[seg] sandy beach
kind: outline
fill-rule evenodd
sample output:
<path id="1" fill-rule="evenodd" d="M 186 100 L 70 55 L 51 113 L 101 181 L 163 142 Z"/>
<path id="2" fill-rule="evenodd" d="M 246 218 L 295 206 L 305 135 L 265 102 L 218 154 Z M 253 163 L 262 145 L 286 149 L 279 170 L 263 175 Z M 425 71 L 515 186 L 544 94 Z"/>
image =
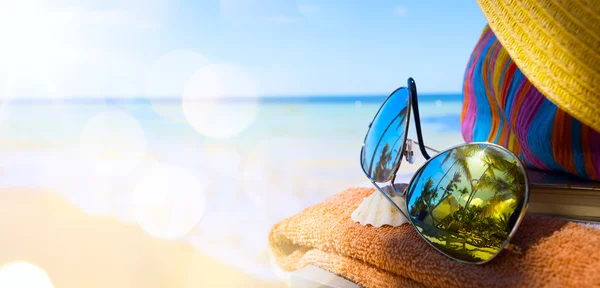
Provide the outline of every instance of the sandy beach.
<path id="1" fill-rule="evenodd" d="M 2 233 L 0 240 L 0 263 L 5 264 L 17 261 L 25 261 L 45 270 L 55 287 L 88 287 L 186 287 L 283 287 L 284 283 L 262 281 L 202 254 L 187 243 L 153 239 L 137 226 L 122 223 L 109 217 L 89 216 L 53 192 L 39 189 L 1 189 L 0 194 L 0 210 L 3 216 L 0 220 L 0 229 Z"/>
<path id="2" fill-rule="evenodd" d="M 60 106 L 24 105 L 10 106 L 11 116 L 0 122 L 0 206 L 3 216 L 1 223 L 0 266 L 16 261 L 26 261 L 46 271 L 55 287 L 282 287 L 282 274 L 269 257 L 268 232 L 275 223 L 348 188 L 369 183 L 359 165 L 360 146 L 370 119 L 378 107 L 377 103 L 358 105 L 343 102 L 335 104 L 270 104 L 261 106 L 258 118 L 245 130 L 232 138 L 218 139 L 201 134 L 188 123 L 168 120 L 183 118 L 171 104 L 159 108 L 167 111 L 166 116 L 155 112 L 155 107 L 149 104 L 73 105 Z M 423 101 L 423 133 L 428 146 L 442 149 L 462 140 L 459 132 L 439 123 L 454 123 L 458 118 L 456 101 L 444 104 L 445 113 L 437 103 Z M 403 161 L 397 181 L 408 182 L 410 174 L 425 160 L 418 156 L 414 165 Z M 451 117 L 446 121 L 433 121 L 440 117 Z M 416 135 L 412 128 L 409 137 Z"/>

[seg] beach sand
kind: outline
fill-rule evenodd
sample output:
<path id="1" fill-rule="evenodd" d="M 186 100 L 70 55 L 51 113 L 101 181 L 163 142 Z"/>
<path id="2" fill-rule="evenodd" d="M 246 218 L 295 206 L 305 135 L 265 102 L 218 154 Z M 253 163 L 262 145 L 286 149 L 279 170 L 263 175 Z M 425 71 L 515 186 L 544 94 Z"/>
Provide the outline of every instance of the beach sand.
<path id="1" fill-rule="evenodd" d="M 0 264 L 4 265 L 16 261 L 25 261 L 43 269 L 47 273 L 55 287 L 116 287 L 256 287 L 283 287 L 283 283 L 267 282 L 254 278 L 234 268 L 226 266 L 195 250 L 187 243 L 154 239 L 135 225 L 124 224 L 112 218 L 89 216 L 53 192 L 39 189 L 0 189 L 0 210 L 4 216 L 0 218 Z"/>
<path id="2" fill-rule="evenodd" d="M 310 104 L 262 104 L 260 116 L 248 128 L 230 139 L 213 138 L 199 133 L 189 123 L 166 120 L 172 118 L 186 120 L 175 110 L 158 116 L 149 104 L 123 105 L 20 105 L 10 106 L 11 115 L 0 122 L 0 208 L 4 216 L 0 222 L 0 266 L 14 261 L 26 261 L 46 270 L 56 287 L 281 287 L 285 284 L 265 281 L 289 276 L 276 268 L 270 257 L 267 235 L 274 224 L 350 187 L 365 184 L 372 187 L 360 166 L 360 148 L 369 123 L 379 106 L 376 102 L 357 106 L 352 103 L 318 105 Z M 452 101 L 441 107 L 425 101 L 422 106 L 423 134 L 427 145 L 441 150 L 463 140 L 456 125 L 460 104 Z M 419 158 L 415 164 L 401 163 L 398 182 L 408 183 L 411 174 L 424 160 Z M 181 236 L 198 215 L 201 210 L 201 218 L 181 242 L 169 241 L 157 236 Z M 134 194 L 144 178 L 143 194 Z M 415 139 L 416 133 L 412 124 L 408 136 Z M 45 189 L 14 189 L 9 187 L 41 187 Z M 133 195 L 146 195 L 133 201 Z"/>

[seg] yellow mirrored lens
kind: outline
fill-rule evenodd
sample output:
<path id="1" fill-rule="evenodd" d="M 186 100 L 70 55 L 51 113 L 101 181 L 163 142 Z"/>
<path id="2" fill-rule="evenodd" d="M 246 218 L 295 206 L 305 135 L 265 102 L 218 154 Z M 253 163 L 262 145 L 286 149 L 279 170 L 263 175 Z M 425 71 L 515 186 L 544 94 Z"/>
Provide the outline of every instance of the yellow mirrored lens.
<path id="1" fill-rule="evenodd" d="M 426 163 L 415 176 L 408 189 L 407 200 L 409 216 L 417 231 L 433 246 L 446 255 L 466 262 L 478 263 L 488 261 L 502 250 L 522 213 L 526 200 L 527 186 L 524 168 L 516 157 L 505 149 L 489 144 L 467 144 L 439 154 Z"/>

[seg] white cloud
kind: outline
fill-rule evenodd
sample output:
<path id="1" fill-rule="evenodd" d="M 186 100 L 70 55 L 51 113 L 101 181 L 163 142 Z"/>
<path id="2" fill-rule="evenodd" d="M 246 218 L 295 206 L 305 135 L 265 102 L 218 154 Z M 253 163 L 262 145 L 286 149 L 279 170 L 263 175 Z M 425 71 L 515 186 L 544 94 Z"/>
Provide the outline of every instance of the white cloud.
<path id="1" fill-rule="evenodd" d="M 496 217 L 501 217 L 499 216 L 507 213 L 509 214 L 513 212 L 513 210 L 512 206 L 515 202 L 515 200 L 516 199 L 513 198 L 503 201 L 495 207 Z"/>
<path id="2" fill-rule="evenodd" d="M 405 16 L 407 12 L 406 7 L 400 6 L 396 6 L 394 9 L 394 14 L 398 16 Z"/>
<path id="3" fill-rule="evenodd" d="M 481 206 L 483 204 L 483 200 L 479 198 L 475 198 L 471 201 L 470 205 L 475 206 Z"/>

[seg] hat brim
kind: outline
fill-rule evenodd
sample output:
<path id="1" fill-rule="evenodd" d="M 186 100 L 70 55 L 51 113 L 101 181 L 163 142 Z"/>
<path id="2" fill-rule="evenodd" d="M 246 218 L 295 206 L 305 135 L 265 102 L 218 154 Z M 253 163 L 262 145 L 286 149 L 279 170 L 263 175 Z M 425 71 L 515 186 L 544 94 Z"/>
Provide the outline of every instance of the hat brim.
<path id="1" fill-rule="evenodd" d="M 580 1 L 562 0 L 548 1 L 477 0 L 479 5 L 490 27 L 500 42 L 529 81 L 552 102 L 579 121 L 600 132 L 600 1 L 591 1 L 585 5 Z"/>

